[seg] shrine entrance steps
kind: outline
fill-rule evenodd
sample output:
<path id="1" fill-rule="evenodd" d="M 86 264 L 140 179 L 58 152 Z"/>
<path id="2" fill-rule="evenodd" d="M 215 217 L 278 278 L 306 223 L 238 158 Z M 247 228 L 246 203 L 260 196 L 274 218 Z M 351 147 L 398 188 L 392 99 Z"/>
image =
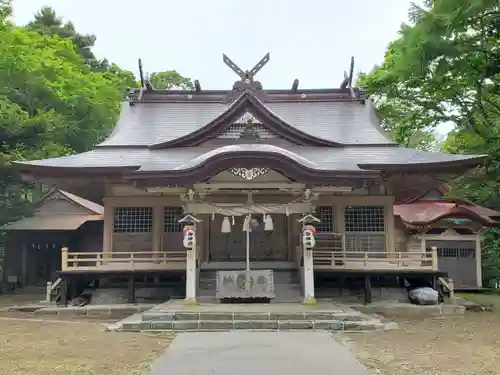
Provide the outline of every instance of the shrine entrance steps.
<path id="1" fill-rule="evenodd" d="M 323 331 L 358 331 L 383 330 L 395 328 L 395 324 L 386 322 L 377 317 L 361 313 L 351 308 L 330 303 L 319 303 L 314 306 L 307 306 L 297 303 L 249 304 L 236 304 L 202 303 L 192 306 L 184 305 L 184 300 L 170 300 L 143 313 L 135 314 L 115 324 L 109 326 L 109 330 L 118 331 L 175 331 L 236 331 L 240 330 L 267 331 L 310 330 Z"/>

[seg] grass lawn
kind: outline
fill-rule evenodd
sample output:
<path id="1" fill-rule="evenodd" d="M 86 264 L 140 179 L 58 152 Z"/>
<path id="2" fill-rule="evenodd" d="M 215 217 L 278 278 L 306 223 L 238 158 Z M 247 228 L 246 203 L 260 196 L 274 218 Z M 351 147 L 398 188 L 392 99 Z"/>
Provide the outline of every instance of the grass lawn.
<path id="1" fill-rule="evenodd" d="M 33 293 L 28 293 L 22 292 L 24 293 L 7 293 L 0 296 L 0 308 L 8 307 L 17 305 L 36 304 L 45 299 L 45 294 L 32 292 Z"/>
<path id="2" fill-rule="evenodd" d="M 38 322 L 20 319 L 10 319 L 0 318 L 0 374 L 19 375 L 58 375 L 87 374 L 126 375 L 147 374 L 148 366 L 154 359 L 164 352 L 174 337 L 170 334 L 153 334 L 141 333 L 105 332 L 101 324 L 93 322 Z"/>
<path id="3" fill-rule="evenodd" d="M 500 313 L 500 294 L 496 293 L 457 293 L 457 296 L 463 298 L 483 304 L 492 306 L 496 312 Z"/>
<path id="4" fill-rule="evenodd" d="M 430 319 L 417 321 L 398 321 L 401 329 L 393 331 L 351 334 L 338 339 L 350 346 L 362 362 L 373 368 L 378 369 L 381 375 L 475 375 L 498 374 L 500 367 L 500 314 L 496 313 L 482 312 L 484 313 L 467 313 L 463 316 Z"/>

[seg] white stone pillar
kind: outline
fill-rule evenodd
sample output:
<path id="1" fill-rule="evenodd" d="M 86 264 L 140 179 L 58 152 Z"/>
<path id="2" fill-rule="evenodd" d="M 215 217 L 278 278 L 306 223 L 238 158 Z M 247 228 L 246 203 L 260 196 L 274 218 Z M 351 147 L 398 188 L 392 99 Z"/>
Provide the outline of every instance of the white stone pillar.
<path id="1" fill-rule="evenodd" d="M 316 302 L 314 292 L 314 279 L 313 256 L 313 250 L 307 250 L 305 246 L 302 246 L 303 252 L 302 250 L 303 258 L 303 277 L 304 289 L 303 287 L 304 293 L 304 304 L 315 304 Z"/>
<path id="2" fill-rule="evenodd" d="M 197 252 L 196 247 L 194 249 L 190 249 L 186 250 L 186 293 L 185 304 L 197 304 L 196 297 L 197 274 L 196 259 L 196 254 Z"/>
<path id="3" fill-rule="evenodd" d="M 478 288 L 482 288 L 482 261 L 481 240 L 481 234 L 476 234 L 476 247 L 475 251 L 476 263 L 477 286 Z"/>
<path id="4" fill-rule="evenodd" d="M 178 222 L 193 222 L 193 224 L 185 226 L 183 230 L 183 245 L 186 250 L 186 291 L 185 304 L 196 304 L 197 278 L 197 238 L 196 223 L 200 221 L 188 214 L 187 216 Z"/>

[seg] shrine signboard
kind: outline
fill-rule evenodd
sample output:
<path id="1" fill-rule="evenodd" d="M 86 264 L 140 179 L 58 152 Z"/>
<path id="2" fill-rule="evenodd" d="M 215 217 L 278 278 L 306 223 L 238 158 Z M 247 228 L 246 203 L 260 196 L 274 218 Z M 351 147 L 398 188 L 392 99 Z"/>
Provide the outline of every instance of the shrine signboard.
<path id="1" fill-rule="evenodd" d="M 274 275 L 272 270 L 232 270 L 228 271 L 217 271 L 217 289 L 216 296 L 218 299 L 233 298 L 267 298 L 272 299 L 275 297 L 274 284 Z"/>

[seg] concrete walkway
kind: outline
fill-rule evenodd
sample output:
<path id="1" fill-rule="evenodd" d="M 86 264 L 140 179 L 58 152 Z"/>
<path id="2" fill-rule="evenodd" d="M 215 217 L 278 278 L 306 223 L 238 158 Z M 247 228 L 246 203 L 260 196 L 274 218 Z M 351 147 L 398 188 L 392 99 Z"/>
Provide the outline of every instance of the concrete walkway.
<path id="1" fill-rule="evenodd" d="M 279 374 L 294 375 L 345 375 L 370 375 L 369 371 L 357 361 L 355 357 L 348 349 L 336 342 L 328 332 L 251 332 L 219 332 L 185 333 L 179 335 L 165 354 L 153 363 L 150 375 L 163 375 L 167 374 L 184 375 L 206 375 L 210 374 L 225 375 L 275 375 Z"/>

